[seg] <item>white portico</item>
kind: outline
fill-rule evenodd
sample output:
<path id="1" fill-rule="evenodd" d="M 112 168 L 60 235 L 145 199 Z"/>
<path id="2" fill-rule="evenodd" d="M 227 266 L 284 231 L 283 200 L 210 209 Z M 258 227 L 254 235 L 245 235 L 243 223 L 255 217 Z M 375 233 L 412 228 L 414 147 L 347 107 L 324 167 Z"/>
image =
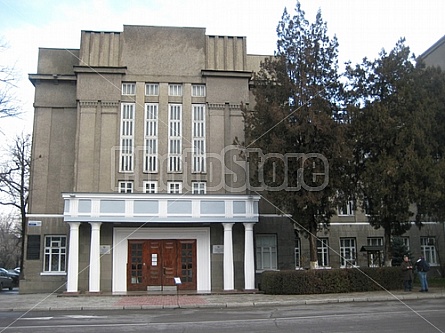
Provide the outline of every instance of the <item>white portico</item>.
<path id="1" fill-rule="evenodd" d="M 183 253 L 193 253 L 193 269 L 187 275 L 193 275 L 196 291 L 211 291 L 211 279 L 212 273 L 210 224 L 221 224 L 224 245 L 223 260 L 223 290 L 234 290 L 234 250 L 232 234 L 234 225 L 243 223 L 244 232 L 244 289 L 255 289 L 255 274 L 253 225 L 258 222 L 258 206 L 259 196 L 245 195 L 183 195 L 161 194 L 108 194 L 86 193 L 64 193 L 63 197 L 65 201 L 64 219 L 70 226 L 68 259 L 67 292 L 72 293 L 79 292 L 78 284 L 79 264 L 79 227 L 83 222 L 91 225 L 89 269 L 89 292 L 101 292 L 101 274 L 105 274 L 100 266 L 101 258 L 101 246 L 109 245 L 112 258 L 111 276 L 112 282 L 112 292 L 125 292 L 130 290 L 130 284 L 140 282 L 147 274 L 152 276 L 161 265 L 161 259 L 155 250 L 139 257 L 135 254 L 160 245 L 165 251 L 177 245 L 179 253 L 184 247 Z M 101 244 L 101 226 L 107 223 L 113 223 L 112 244 Z M 182 267 L 185 267 L 184 258 L 172 257 L 172 261 L 183 261 Z M 167 264 L 163 269 L 163 273 L 169 274 Z M 132 273 L 125 268 L 133 265 Z"/>

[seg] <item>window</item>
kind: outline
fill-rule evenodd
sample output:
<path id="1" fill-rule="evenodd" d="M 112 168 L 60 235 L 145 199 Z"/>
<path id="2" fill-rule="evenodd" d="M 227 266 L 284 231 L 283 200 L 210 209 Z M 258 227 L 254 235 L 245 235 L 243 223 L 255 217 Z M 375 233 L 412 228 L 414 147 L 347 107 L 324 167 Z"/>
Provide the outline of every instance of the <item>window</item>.
<path id="1" fill-rule="evenodd" d="M 44 261 L 44 272 L 65 272 L 66 268 L 66 236 L 45 236 Z"/>
<path id="2" fill-rule="evenodd" d="M 159 84 L 155 83 L 147 83 L 145 86 L 145 95 L 148 96 L 158 96 L 159 94 Z"/>
<path id="3" fill-rule="evenodd" d="M 435 244 L 435 238 L 433 237 L 422 237 L 420 238 L 421 248 L 421 252 L 424 257 L 426 261 L 432 265 L 437 265 L 436 251 Z"/>
<path id="4" fill-rule="evenodd" d="M 135 95 L 136 89 L 136 84 L 134 83 L 122 83 L 122 95 Z"/>
<path id="5" fill-rule="evenodd" d="M 277 246 L 276 235 L 256 235 L 256 260 L 258 270 L 277 270 Z"/>
<path id="6" fill-rule="evenodd" d="M 206 96 L 206 92 L 205 85 L 192 85 L 192 96 L 195 97 L 204 97 Z"/>
<path id="7" fill-rule="evenodd" d="M 118 183 L 119 189 L 119 193 L 132 193 L 133 191 L 133 182 L 129 181 L 122 181 Z"/>
<path id="8" fill-rule="evenodd" d="M 205 104 L 200 104 L 198 105 L 193 105 L 192 128 L 192 150 L 193 157 L 192 172 L 197 173 L 202 173 L 206 171 L 205 164 L 206 164 L 205 143 L 206 134 L 205 133 Z"/>
<path id="9" fill-rule="evenodd" d="M 181 172 L 182 168 L 182 116 L 182 105 L 178 104 L 169 104 L 169 113 L 168 152 L 168 172 Z"/>
<path id="10" fill-rule="evenodd" d="M 301 266 L 301 242 L 299 238 L 296 238 L 295 241 L 294 255 L 295 265 L 296 268 L 300 268 Z"/>
<path id="11" fill-rule="evenodd" d="M 329 246 L 328 239 L 326 238 L 318 238 L 317 241 L 317 255 L 318 265 L 321 267 L 328 267 L 329 265 Z"/>
<path id="12" fill-rule="evenodd" d="M 352 216 L 354 215 L 353 206 L 353 201 L 348 201 L 347 203 L 343 205 L 338 207 L 338 215 L 341 216 Z"/>
<path id="13" fill-rule="evenodd" d="M 407 250 L 410 250 L 410 246 L 409 237 L 400 237 L 402 241 L 404 246 L 405 246 Z"/>
<path id="14" fill-rule="evenodd" d="M 380 267 L 382 262 L 383 262 L 383 251 L 381 251 L 380 254 L 380 258 L 379 258 L 377 253 L 368 253 L 368 266 L 371 267 Z M 367 238 L 367 245 L 370 246 L 382 247 L 383 250 L 383 238 L 381 237 L 369 237 L 371 238 Z"/>
<path id="15" fill-rule="evenodd" d="M 158 171 L 158 131 L 158 104 L 152 103 L 147 103 L 145 106 L 145 127 L 144 134 L 145 132 L 144 147 L 144 172 L 149 172 L 154 173 Z"/>
<path id="16" fill-rule="evenodd" d="M 169 84 L 169 96 L 182 96 L 182 84 Z"/>
<path id="17" fill-rule="evenodd" d="M 356 265 L 356 243 L 354 238 L 343 238 L 341 239 L 340 240 L 340 254 L 341 258 L 340 259 L 341 267 L 345 267 L 354 266 Z"/>
<path id="18" fill-rule="evenodd" d="M 168 193 L 173 194 L 178 194 L 182 193 L 182 182 L 169 182 L 167 183 L 168 189 Z"/>
<path id="19" fill-rule="evenodd" d="M 121 121 L 120 144 L 120 172 L 129 172 L 133 171 L 134 147 L 134 125 L 135 103 L 123 103 L 121 113 Z"/>
<path id="20" fill-rule="evenodd" d="M 192 194 L 205 194 L 206 192 L 206 183 L 204 182 L 192 182 Z"/>
<path id="21" fill-rule="evenodd" d="M 158 184 L 157 181 L 144 181 L 144 193 L 157 193 Z"/>

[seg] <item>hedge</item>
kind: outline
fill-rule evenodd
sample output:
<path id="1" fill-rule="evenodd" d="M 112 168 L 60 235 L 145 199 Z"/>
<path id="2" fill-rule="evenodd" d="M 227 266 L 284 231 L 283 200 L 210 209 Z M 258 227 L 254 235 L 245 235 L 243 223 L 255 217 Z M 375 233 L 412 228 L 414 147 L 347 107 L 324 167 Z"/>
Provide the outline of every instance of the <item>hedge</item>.
<path id="1" fill-rule="evenodd" d="M 261 280 L 258 288 L 266 294 L 312 294 L 339 293 L 382 290 L 394 290 L 402 288 L 402 279 L 400 267 L 389 267 L 369 268 L 364 268 L 333 269 L 301 270 L 266 271 L 261 274 Z"/>

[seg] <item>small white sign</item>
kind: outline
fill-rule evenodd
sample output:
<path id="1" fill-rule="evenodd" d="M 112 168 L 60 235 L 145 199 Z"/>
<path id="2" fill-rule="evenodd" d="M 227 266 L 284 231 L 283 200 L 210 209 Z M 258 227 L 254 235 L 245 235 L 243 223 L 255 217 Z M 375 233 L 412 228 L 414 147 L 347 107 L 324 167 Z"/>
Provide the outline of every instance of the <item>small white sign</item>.
<path id="1" fill-rule="evenodd" d="M 30 221 L 32 220 L 28 221 L 28 226 L 33 227 L 40 227 L 42 223 L 41 221 Z"/>
<path id="2" fill-rule="evenodd" d="M 175 284 L 177 285 L 182 284 L 181 279 L 180 277 L 174 277 Z"/>
<path id="3" fill-rule="evenodd" d="M 101 245 L 100 248 L 100 253 L 101 255 L 110 254 L 111 252 L 111 246 L 109 245 Z"/>
<path id="4" fill-rule="evenodd" d="M 223 254 L 224 252 L 224 245 L 213 245 L 213 254 Z"/>

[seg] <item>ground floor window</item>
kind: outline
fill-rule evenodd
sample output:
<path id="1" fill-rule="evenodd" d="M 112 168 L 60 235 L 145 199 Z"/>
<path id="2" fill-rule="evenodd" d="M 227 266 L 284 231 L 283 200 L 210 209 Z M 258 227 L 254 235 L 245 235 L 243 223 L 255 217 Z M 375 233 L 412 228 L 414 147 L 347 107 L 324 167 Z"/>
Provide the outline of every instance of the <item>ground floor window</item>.
<path id="1" fill-rule="evenodd" d="M 380 252 L 373 252 L 368 254 L 368 263 L 369 267 L 380 267 L 382 262 L 383 262 L 383 251 L 378 251 Z M 383 238 L 381 237 L 371 237 L 367 238 L 367 245 L 369 246 L 382 247 L 383 249 Z"/>
<path id="2" fill-rule="evenodd" d="M 294 250 L 295 266 L 296 268 L 300 268 L 301 266 L 301 247 L 300 243 L 301 243 L 299 238 L 296 238 L 295 241 L 295 246 Z"/>
<path id="3" fill-rule="evenodd" d="M 66 272 L 66 236 L 53 236 L 45 236 L 44 263 L 44 272 Z"/>
<path id="4" fill-rule="evenodd" d="M 276 235 L 272 234 L 265 234 L 261 235 L 256 235 L 256 261 L 258 270 L 277 270 L 277 242 Z"/>
<path id="5" fill-rule="evenodd" d="M 420 242 L 421 240 L 421 252 L 427 262 L 433 265 L 437 264 L 436 254 L 435 243 L 435 238 L 433 237 L 421 237 Z"/>
<path id="6" fill-rule="evenodd" d="M 329 265 L 329 247 L 328 238 L 318 238 L 317 241 L 317 255 L 318 265 L 321 267 L 328 267 Z"/>
<path id="7" fill-rule="evenodd" d="M 356 265 L 356 243 L 355 238 L 341 238 L 340 241 L 340 256 L 341 267 L 348 267 Z"/>

